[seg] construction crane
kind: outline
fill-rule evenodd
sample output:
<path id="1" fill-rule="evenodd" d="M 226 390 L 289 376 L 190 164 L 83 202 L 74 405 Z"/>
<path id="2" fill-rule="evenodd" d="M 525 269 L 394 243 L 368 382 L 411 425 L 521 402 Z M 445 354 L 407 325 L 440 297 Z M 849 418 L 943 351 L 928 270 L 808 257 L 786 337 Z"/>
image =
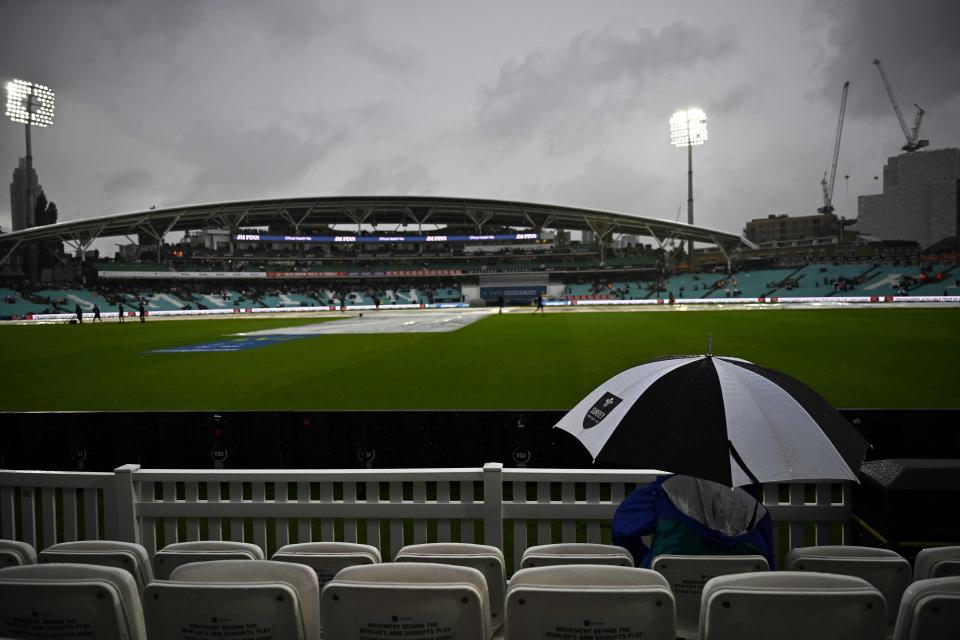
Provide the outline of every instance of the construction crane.
<path id="1" fill-rule="evenodd" d="M 919 132 L 923 116 L 925 112 L 918 104 L 913 103 L 917 110 L 914 121 L 913 128 L 908 130 L 907 125 L 894 93 L 892 86 L 879 59 L 874 59 L 873 62 L 877 67 L 907 142 L 902 148 L 905 152 L 913 152 L 929 145 L 929 140 L 923 140 L 919 139 Z"/>
<path id="2" fill-rule="evenodd" d="M 850 82 L 846 81 L 843 86 L 841 102 L 832 157 L 832 163 L 829 171 L 825 172 L 821 182 L 823 198 L 823 207 L 818 208 L 818 213 L 825 214 L 832 214 L 834 210 L 832 202 L 841 138 L 848 92 Z"/>

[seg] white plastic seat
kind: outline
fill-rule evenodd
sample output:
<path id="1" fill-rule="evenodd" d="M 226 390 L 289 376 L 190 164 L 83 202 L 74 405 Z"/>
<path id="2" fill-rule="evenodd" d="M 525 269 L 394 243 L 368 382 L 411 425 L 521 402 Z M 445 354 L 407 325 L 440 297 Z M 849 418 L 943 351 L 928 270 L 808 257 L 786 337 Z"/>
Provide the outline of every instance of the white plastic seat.
<path id="1" fill-rule="evenodd" d="M 504 620 L 504 607 L 506 584 L 504 553 L 498 548 L 493 546 L 468 543 L 427 543 L 407 546 L 400 549 L 395 558 L 395 562 L 429 562 L 471 567 L 482 572 L 487 583 L 490 605 L 490 627 L 493 632 L 501 626 Z"/>
<path id="2" fill-rule="evenodd" d="M 960 546 L 940 547 L 922 549 L 915 558 L 913 576 L 914 580 L 955 576 L 960 576 Z"/>
<path id="3" fill-rule="evenodd" d="M 904 592 L 897 618 L 893 640 L 954 640 L 960 636 L 960 577 L 956 576 L 923 579 L 913 582 Z"/>
<path id="4" fill-rule="evenodd" d="M 11 566 L 17 566 L 35 564 L 37 556 L 36 552 L 32 545 L 20 541 L 0 539 L 0 568 Z"/>
<path id="5" fill-rule="evenodd" d="M 507 640 L 539 640 L 588 637 L 642 638 L 646 640 L 673 640 L 675 636 L 675 602 L 665 578 L 657 572 L 641 568 L 588 564 L 584 565 L 559 565 L 522 569 L 513 575 L 507 590 L 505 636 Z"/>
<path id="6" fill-rule="evenodd" d="M 797 548 L 788 552 L 784 564 L 784 569 L 790 571 L 808 571 L 839 574 L 862 578 L 879 590 L 886 602 L 888 633 L 892 633 L 903 592 L 911 582 L 911 568 L 909 562 L 894 551 L 870 547 L 831 545 Z"/>
<path id="7" fill-rule="evenodd" d="M 170 581 L 156 581 L 146 589 L 143 596 L 145 617 L 151 640 L 179 640 L 195 636 L 184 634 L 184 629 L 194 629 L 197 637 L 239 637 L 302 640 L 318 640 L 322 637 L 319 616 L 319 589 L 315 573 L 307 566 L 263 560 L 215 560 L 181 565 L 172 572 Z"/>
<path id="8" fill-rule="evenodd" d="M 147 636 L 139 590 L 134 579 L 128 571 L 119 568 L 86 564 L 33 564 L 0 569 L 0 638 L 29 638 L 35 640 L 59 638 L 96 638 L 100 640 L 146 640 Z"/>
<path id="9" fill-rule="evenodd" d="M 381 563 L 381 555 L 378 549 L 371 545 L 357 543 L 339 542 L 310 542 L 289 544 L 282 547 L 275 552 L 271 559 L 276 561 L 297 563 L 309 566 L 316 572 L 321 590 L 341 569 L 350 566 Z"/>
<path id="10" fill-rule="evenodd" d="M 676 601 L 676 636 L 684 638 L 696 638 L 698 631 L 702 590 L 707 581 L 717 576 L 766 571 L 769 569 L 767 561 L 763 556 L 755 555 L 730 556 L 700 555 L 669 555 L 665 554 L 655 557 L 650 568 L 665 576 Z"/>
<path id="11" fill-rule="evenodd" d="M 152 570 L 148 555 L 144 547 L 135 543 L 101 540 L 89 540 L 58 543 L 44 549 L 39 553 L 39 563 L 77 563 L 116 567 L 128 571 L 134 578 L 140 591 L 153 580 Z"/>
<path id="12" fill-rule="evenodd" d="M 721 576 L 709 580 L 703 588 L 698 639 L 706 640 L 874 640 L 885 637 L 885 602 L 879 591 L 863 579 L 850 576 L 809 572 L 768 571 L 764 572 Z"/>
<path id="13" fill-rule="evenodd" d="M 587 543 L 558 543 L 530 547 L 525 550 L 521 559 L 521 568 L 527 568 L 571 564 L 598 564 L 629 567 L 634 567 L 633 559 L 629 551 L 622 547 L 614 545 Z"/>
<path id="14" fill-rule="evenodd" d="M 468 567 L 441 564 L 404 562 L 353 566 L 344 569 L 322 589 L 321 604 L 325 638 L 340 640 L 358 640 L 376 637 L 450 637 L 459 640 L 487 640 L 490 635 L 489 622 L 490 616 L 486 580 L 479 570 Z"/>
<path id="15" fill-rule="evenodd" d="M 310 567 L 316 573 L 320 591 L 343 568 L 350 566 L 381 563 L 381 556 L 379 550 L 371 545 L 343 542 L 312 542 L 285 545 L 276 551 L 271 559 L 275 561 L 296 563 Z M 321 615 L 321 628 L 323 623 Z"/>
<path id="16" fill-rule="evenodd" d="M 229 541 L 192 541 L 171 544 L 166 546 L 154 555 L 154 575 L 156 579 L 167 580 L 175 568 L 187 563 L 217 560 L 261 560 L 265 559 L 263 551 L 259 546 L 249 543 Z"/>

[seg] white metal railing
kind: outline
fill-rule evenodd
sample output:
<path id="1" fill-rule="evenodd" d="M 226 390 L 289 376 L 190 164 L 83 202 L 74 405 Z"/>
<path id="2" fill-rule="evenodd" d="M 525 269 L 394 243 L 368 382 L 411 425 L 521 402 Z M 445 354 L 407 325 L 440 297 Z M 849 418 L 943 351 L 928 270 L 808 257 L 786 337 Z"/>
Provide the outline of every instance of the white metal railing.
<path id="1" fill-rule="evenodd" d="M 269 554 L 286 543 L 335 540 L 371 543 L 390 559 L 405 544 L 439 541 L 478 542 L 498 546 L 506 551 L 509 566 L 519 566 L 520 557 L 529 544 L 609 541 L 609 525 L 618 504 L 636 485 L 651 481 L 659 472 L 648 470 L 507 469 L 491 462 L 482 468 L 323 470 L 192 470 L 140 469 L 138 465 L 125 465 L 110 473 L 0 471 L 0 537 L 26 541 L 41 549 L 60 541 L 80 539 L 112 539 L 141 542 L 151 555 L 164 545 L 179 541 L 224 539 L 253 542 Z M 810 544 L 847 543 L 850 518 L 849 487 L 846 483 L 788 484 L 764 485 L 764 501 L 773 518 L 780 551 Z"/>

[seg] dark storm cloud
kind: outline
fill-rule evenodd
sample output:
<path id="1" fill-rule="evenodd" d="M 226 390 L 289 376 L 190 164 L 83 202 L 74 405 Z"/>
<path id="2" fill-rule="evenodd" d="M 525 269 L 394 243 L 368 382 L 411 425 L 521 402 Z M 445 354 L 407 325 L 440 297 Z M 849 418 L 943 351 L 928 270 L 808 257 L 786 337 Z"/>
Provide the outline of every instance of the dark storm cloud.
<path id="1" fill-rule="evenodd" d="M 568 178 L 545 184 L 527 184 L 520 189 L 517 195 L 520 199 L 549 202 L 553 204 L 610 210 L 659 217 L 668 217 L 664 211 L 650 211 L 648 203 L 656 200 L 662 187 L 660 179 L 650 174 L 643 175 L 631 161 L 620 158 L 596 156 L 585 163 L 580 172 Z"/>
<path id="2" fill-rule="evenodd" d="M 119 74 L 131 71 L 135 64 L 151 55 L 172 50 L 186 31 L 197 23 L 202 3 L 173 0 L 166 2 L 95 0 L 68 2 L 53 0 L 10 0 L 4 4 L 0 59 L 17 63 L 17 73 L 51 85 L 58 91 L 67 91 L 77 95 L 94 95 Z"/>
<path id="3" fill-rule="evenodd" d="M 371 193 L 402 195 L 428 195 L 433 194 L 437 184 L 424 163 L 398 157 L 393 159 L 361 162 L 359 171 L 343 185 L 339 192 L 344 195 L 355 195 Z"/>
<path id="4" fill-rule="evenodd" d="M 150 185 L 153 181 L 153 177 L 150 172 L 140 168 L 129 168 L 117 172 L 105 181 L 102 187 L 103 194 L 107 197 L 112 197 L 132 191 L 140 190 Z"/>
<path id="5" fill-rule="evenodd" d="M 754 85 L 745 83 L 736 85 L 725 90 L 718 99 L 708 102 L 706 108 L 708 113 L 715 114 L 729 114 L 737 111 L 746 104 L 749 99 L 757 93 L 757 89 Z"/>
<path id="6" fill-rule="evenodd" d="M 274 193 L 294 184 L 304 177 L 315 163 L 325 157 L 335 148 L 349 138 L 349 129 L 328 127 L 320 137 L 312 138 L 287 125 L 275 122 L 247 128 L 231 123 L 210 121 L 198 124 L 183 134 L 184 161 L 201 168 L 183 189 L 183 202 L 194 202 L 264 197 L 267 193 Z"/>
<path id="7" fill-rule="evenodd" d="M 674 23 L 657 32 L 642 28 L 628 36 L 608 31 L 586 31 L 560 49 L 542 49 L 529 54 L 521 60 L 505 63 L 493 83 L 481 89 L 476 121 L 480 134 L 507 147 L 545 132 L 549 138 L 548 151 L 561 152 L 578 147 L 578 140 L 587 140 L 594 136 L 606 116 L 634 108 L 642 101 L 643 84 L 646 77 L 655 74 L 666 74 L 701 62 L 725 57 L 737 50 L 737 38 L 730 28 L 704 29 L 683 23 Z"/>
<path id="8" fill-rule="evenodd" d="M 935 111 L 960 95 L 960 1 L 948 0 L 817 0 L 814 7 L 829 24 L 828 42 L 834 49 L 827 64 L 823 92 L 830 99 L 837 98 L 842 81 L 852 80 L 848 110 L 854 115 L 894 115 L 878 72 L 870 62 L 877 57 L 883 62 L 909 125 L 914 112 L 913 103 L 917 103 L 929 111 Z"/>
<path id="9" fill-rule="evenodd" d="M 248 0 L 241 2 L 231 0 L 231 9 L 240 4 L 242 10 L 235 14 L 255 32 L 265 33 L 274 48 L 282 50 L 297 49 L 306 43 L 322 40 L 342 42 L 353 55 L 385 72 L 404 73 L 415 70 L 424 62 L 419 54 L 410 47 L 399 45 L 390 38 L 377 38 L 367 29 L 362 5 L 348 1 L 319 3 L 315 0 L 303 0 L 291 2 L 264 2 L 257 0 Z"/>

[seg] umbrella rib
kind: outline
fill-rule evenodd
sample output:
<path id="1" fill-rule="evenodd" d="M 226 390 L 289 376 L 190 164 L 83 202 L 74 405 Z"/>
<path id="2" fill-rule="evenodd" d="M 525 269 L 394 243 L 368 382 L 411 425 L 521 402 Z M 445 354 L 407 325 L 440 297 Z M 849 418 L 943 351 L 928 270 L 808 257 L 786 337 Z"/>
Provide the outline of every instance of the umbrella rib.
<path id="1" fill-rule="evenodd" d="M 728 439 L 728 443 L 730 452 L 736 462 L 752 481 L 753 485 L 758 487 L 762 485 L 758 479 L 748 467 L 733 444 L 732 440 Z M 751 529 L 755 526 L 760 499 L 754 498 L 755 500 L 753 513 L 751 517 L 750 525 Z"/>
<path id="2" fill-rule="evenodd" d="M 762 484 L 754 474 L 748 467 L 743 459 L 730 439 L 728 439 L 729 450 L 735 461 L 752 481 L 756 485 Z"/>

